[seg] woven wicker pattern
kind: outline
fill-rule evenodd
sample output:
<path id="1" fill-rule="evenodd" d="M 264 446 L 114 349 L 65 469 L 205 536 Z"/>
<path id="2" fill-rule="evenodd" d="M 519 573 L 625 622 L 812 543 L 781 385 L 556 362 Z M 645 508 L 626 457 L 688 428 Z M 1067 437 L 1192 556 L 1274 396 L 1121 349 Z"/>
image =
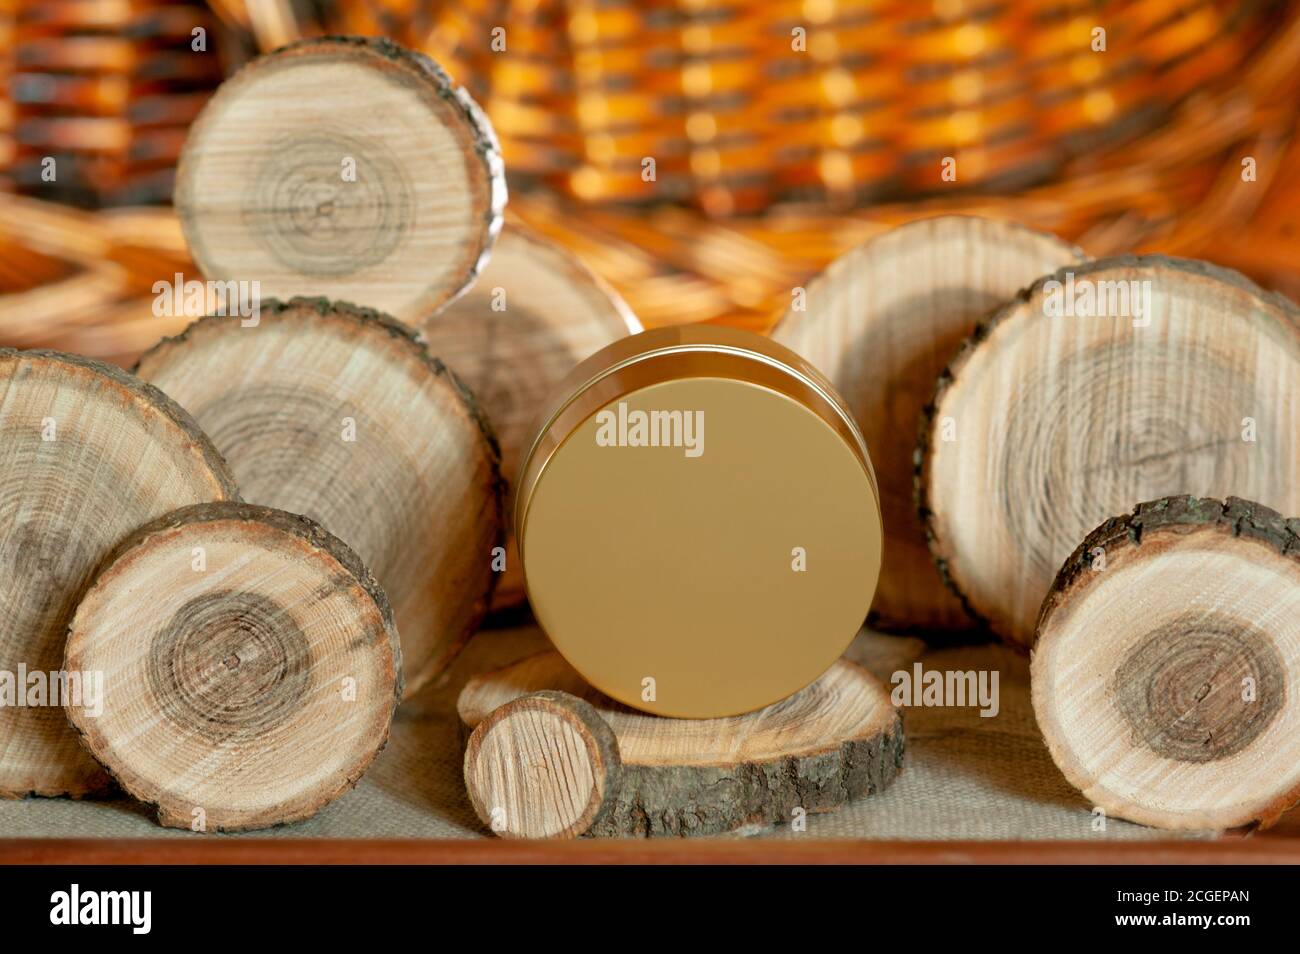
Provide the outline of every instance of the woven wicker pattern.
<path id="1" fill-rule="evenodd" d="M 222 76 L 221 64 L 213 50 L 216 38 L 208 36 L 215 22 L 203 3 L 160 0 L 5 0 L 0 5 L 0 77 L 5 93 L 0 160 L 16 188 L 89 206 L 164 201 L 170 196 L 174 166 L 189 124 Z"/>
<path id="2" fill-rule="evenodd" d="M 104 358 L 126 365 L 163 335 L 178 333 L 191 319 L 184 316 L 161 318 L 154 315 L 152 286 L 156 280 L 173 281 L 176 273 L 194 276 L 179 226 L 170 209 L 129 209 L 92 213 L 27 198 L 0 195 L 0 345 L 15 347 L 49 347 Z"/>
<path id="3" fill-rule="evenodd" d="M 1115 124 L 1110 137 L 1069 158 L 1063 145 L 1049 178 L 1037 185 L 973 188 L 965 177 L 970 164 L 958 156 L 958 181 L 936 180 L 926 194 L 842 208 L 818 201 L 773 203 L 759 215 L 720 218 L 688 205 L 596 203 L 574 199 L 561 188 L 529 188 L 516 153 L 510 214 L 567 245 L 621 292 L 646 325 L 716 320 L 764 331 L 788 304 L 792 290 L 848 248 L 903 220 L 944 211 L 965 211 L 1024 222 L 1077 241 L 1091 254 L 1136 250 L 1202 257 L 1245 271 L 1261 282 L 1300 297 L 1300 237 L 1294 224 L 1300 208 L 1300 2 L 1284 4 L 1184 4 L 1224 30 L 1148 87 L 1173 101 L 1172 90 L 1193 88 L 1143 131 Z M 126 211 L 96 217 L 12 199 L 0 212 L 0 291 L 0 344 L 51 344 L 125 362 L 183 319 L 152 317 L 150 286 L 180 270 L 194 277 L 169 212 Z M 520 4 L 469 2 L 442 9 L 395 0 L 387 14 L 373 1 L 340 3 L 338 29 L 387 32 L 416 45 L 469 49 L 468 38 L 495 14 L 533 12 L 507 30 L 507 57 L 482 46 L 479 58 L 452 63 L 463 77 L 526 62 L 530 34 L 540 56 L 565 49 L 549 0 Z M 240 4 L 238 0 L 213 1 L 227 25 L 268 47 L 327 26 L 294 18 L 289 3 Z M 1168 3 L 1075 5 L 1084 10 L 1121 7 L 1148 11 L 1145 17 L 1111 19 L 1106 59 L 1120 52 L 1117 35 L 1172 9 Z M 1063 4 L 1005 3 L 996 9 L 1020 8 L 1027 23 L 1052 8 L 1066 24 Z M 509 128 L 509 100 L 489 92 L 485 100 L 498 126 Z M 1028 50 L 1047 51 L 1046 31 L 1019 32 Z M 1154 56 L 1149 41 L 1155 27 L 1140 33 L 1142 57 Z M 1231 69 L 1223 68 L 1219 44 L 1233 53 Z M 1262 38 L 1251 39 L 1265 22 L 1271 25 Z M 516 26 L 534 22 L 534 35 Z"/>
<path id="4" fill-rule="evenodd" d="M 508 166 L 587 201 L 692 201 L 713 215 L 761 209 L 776 199 L 821 199 L 842 205 L 867 198 L 928 193 L 939 187 L 941 159 L 955 158 L 964 187 L 1039 180 L 1085 149 L 1151 128 L 1173 102 L 1240 69 L 1271 19 L 1268 6 L 1152 0 L 1089 3 L 995 2 L 988 0 L 683 0 L 651 2 L 579 0 L 503 3 L 478 1 L 450 6 L 427 36 L 410 38 L 448 64 L 485 103 L 502 137 Z"/>
<path id="5" fill-rule="evenodd" d="M 515 198 L 514 209 L 535 227 L 568 244 L 617 287 L 647 325 L 689 321 L 723 321 L 765 331 L 789 302 L 791 291 L 847 249 L 900 222 L 944 212 L 966 212 L 1007 219 L 1053 231 L 1097 255 L 1133 250 L 1199 257 L 1239 269 L 1264 284 L 1300 298 L 1300 235 L 1295 224 L 1300 207 L 1300 5 L 1292 4 L 1285 19 L 1227 83 L 1204 87 L 1185 99 L 1160 124 L 1134 140 L 1096 148 L 1063 164 L 1047 183 L 1016 189 L 965 192 L 959 181 L 924 197 L 837 211 L 815 202 L 771 206 L 763 216 L 718 220 L 677 206 L 639 210 L 571 204 L 536 192 Z"/>

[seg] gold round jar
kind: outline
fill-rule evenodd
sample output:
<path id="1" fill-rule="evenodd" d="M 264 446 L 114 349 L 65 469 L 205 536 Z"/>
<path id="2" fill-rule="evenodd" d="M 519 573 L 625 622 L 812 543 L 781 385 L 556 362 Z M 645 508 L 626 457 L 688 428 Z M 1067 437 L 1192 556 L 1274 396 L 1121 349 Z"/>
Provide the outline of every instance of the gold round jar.
<path id="1" fill-rule="evenodd" d="M 560 652 L 589 683 L 620 702 L 657 715 L 703 718 L 744 713 L 778 701 L 816 680 L 846 649 L 866 617 L 881 566 L 882 528 L 877 486 L 865 444 L 846 406 L 823 376 L 791 351 L 765 338 L 730 328 L 696 325 L 652 330 L 622 339 L 579 364 L 562 383 L 522 465 L 517 487 L 515 524 L 528 596 L 540 625 Z"/>

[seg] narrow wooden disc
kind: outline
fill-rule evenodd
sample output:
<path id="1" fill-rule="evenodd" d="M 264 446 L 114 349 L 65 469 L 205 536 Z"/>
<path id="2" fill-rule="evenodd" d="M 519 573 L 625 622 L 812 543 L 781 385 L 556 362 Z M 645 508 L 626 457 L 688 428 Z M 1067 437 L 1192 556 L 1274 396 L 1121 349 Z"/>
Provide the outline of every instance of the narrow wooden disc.
<path id="1" fill-rule="evenodd" d="M 545 652 L 471 679 L 457 700 L 461 722 L 473 729 L 522 696 L 552 689 L 586 700 L 614 732 L 621 765 L 617 786 L 605 798 L 612 804 L 587 827 L 590 834 L 601 836 L 704 835 L 732 831 L 743 826 L 788 823 L 796 806 L 810 812 L 830 809 L 851 798 L 873 793 L 890 784 L 902 763 L 903 733 L 900 713 L 891 704 L 888 689 L 862 667 L 841 658 L 814 684 L 781 702 L 744 715 L 712 719 L 676 719 L 650 715 L 627 708 L 594 690 L 557 652 Z M 493 791 L 514 791 L 564 778 L 564 763 L 547 754 L 541 761 L 486 764 L 484 771 L 518 771 L 523 763 L 530 766 L 527 776 L 493 779 Z M 565 793 L 531 794 L 533 801 L 560 802 Z"/>
<path id="2" fill-rule="evenodd" d="M 1266 507 L 1233 498 L 1225 502 L 1183 496 L 1140 505 L 1131 515 L 1110 520 L 1090 534 L 1062 568 L 1043 607 L 1031 672 L 1034 710 L 1054 760 L 1071 783 L 1108 814 L 1155 826 L 1178 829 L 1218 829 L 1274 820 L 1300 798 L 1300 714 L 1294 697 L 1300 682 L 1300 519 L 1287 521 Z"/>
<path id="3" fill-rule="evenodd" d="M 1091 527 L 1138 501 L 1182 492 L 1221 498 L 1237 492 L 1283 512 L 1300 512 L 1300 312 L 1281 296 L 1264 292 L 1236 273 L 1198 262 L 1153 256 L 1117 258 L 1076 266 L 1039 283 L 998 314 L 970 342 L 942 376 L 923 439 L 918 477 L 921 503 L 937 561 L 971 610 L 1014 644 L 1028 645 L 1039 608 L 1059 565 Z M 1073 287 L 1076 311 L 1085 310 L 1084 289 L 1102 290 L 1106 310 L 1129 312 L 1117 290 L 1136 291 L 1135 302 L 1150 294 L 1150 316 L 1055 314 Z"/>
<path id="4" fill-rule="evenodd" d="M 12 682 L 0 696 L 0 795 L 84 795 L 106 788 L 108 779 L 79 745 L 62 712 L 60 700 L 52 698 L 50 675 L 61 670 L 68 622 L 95 569 L 118 541 L 140 524 L 177 507 L 199 502 L 238 498 L 232 475 L 193 420 L 164 394 L 120 370 L 86 358 L 50 352 L 0 349 L 0 669 Z M 46 686 L 38 698 L 31 691 L 37 683 Z"/>
<path id="5" fill-rule="evenodd" d="M 948 629 L 969 626 L 971 621 L 936 571 L 914 503 L 913 455 L 922 410 L 933 395 L 935 379 L 978 322 L 1040 276 L 1083 258 L 1078 250 L 1054 237 L 1006 222 L 956 215 L 917 220 L 891 230 L 841 256 L 807 286 L 802 311 L 791 308 L 771 333 L 774 338 L 804 356 L 830 378 L 852 410 L 866 440 L 879 483 L 886 536 L 884 561 L 871 612 L 874 625 L 888 628 L 918 627 Z"/>
<path id="6" fill-rule="evenodd" d="M 476 813 L 495 833 L 503 837 L 546 838 L 573 838 L 586 832 L 608 806 L 606 798 L 615 785 L 619 766 L 618 744 L 611 728 L 588 702 L 563 692 L 543 691 L 523 696 L 503 705 L 478 724 L 469 738 L 464 763 L 465 781 Z"/>
<path id="7" fill-rule="evenodd" d="M 557 384 L 575 365 L 614 340 L 641 330 L 640 324 L 619 296 L 565 248 L 513 223 L 505 228 L 479 281 L 466 294 L 423 324 L 422 331 L 430 351 L 464 379 L 492 422 L 500 444 L 503 473 L 511 488 L 532 438 L 535 419 Z M 505 573 L 494 594 L 493 609 L 504 609 L 524 602 L 523 575 L 511 532 Z M 507 514 L 513 511 L 512 488 L 507 499 Z"/>
<path id="8" fill-rule="evenodd" d="M 401 689 L 399 644 L 391 610 L 380 587 L 351 549 L 306 518 L 248 504 L 208 504 L 185 508 L 144 527 L 125 541 L 89 589 L 71 624 L 65 662 L 70 671 L 102 673 L 105 689 L 101 713 L 69 705 L 68 715 L 89 749 L 131 795 L 157 807 L 160 824 L 206 831 L 254 829 L 305 819 L 355 783 L 385 743 Z"/>
<path id="9" fill-rule="evenodd" d="M 220 87 L 191 128 L 178 166 L 175 202 L 194 261 L 210 280 L 258 281 L 266 298 L 313 294 L 360 302 L 412 321 L 429 314 L 473 282 L 499 228 L 507 193 L 499 146 L 485 114 L 433 61 L 381 39 L 325 37 L 301 41 L 253 61 Z"/>
<path id="10" fill-rule="evenodd" d="M 140 359 L 138 374 L 168 390 L 194 414 L 228 461 L 247 500 L 310 517 L 344 540 L 376 574 L 393 606 L 401 637 L 408 695 L 446 666 L 482 620 L 496 575 L 492 571 L 493 548 L 503 544 L 499 458 L 487 424 L 463 386 L 402 325 L 374 312 L 316 298 L 264 305 L 257 327 L 242 327 L 238 318 L 202 318 L 178 338 L 165 340 Z"/>

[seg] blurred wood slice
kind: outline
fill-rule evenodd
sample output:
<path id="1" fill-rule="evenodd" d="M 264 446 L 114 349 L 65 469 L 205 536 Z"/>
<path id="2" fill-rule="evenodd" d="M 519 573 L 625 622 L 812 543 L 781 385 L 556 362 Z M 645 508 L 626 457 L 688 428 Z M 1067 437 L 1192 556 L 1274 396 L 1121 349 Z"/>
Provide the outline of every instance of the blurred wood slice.
<path id="1" fill-rule="evenodd" d="M 310 294 L 358 302 L 412 322 L 427 316 L 474 282 L 499 229 L 507 191 L 496 135 L 479 107 L 433 61 L 380 39 L 326 37 L 301 41 L 250 63 L 222 85 L 192 127 L 178 167 L 175 201 L 195 263 L 209 279 L 257 280 L 268 298 Z"/>
<path id="2" fill-rule="evenodd" d="M 194 414 L 230 464 L 248 501 L 305 515 L 345 541 L 375 573 L 392 604 L 402 642 L 407 694 L 446 667 L 483 619 L 496 575 L 491 570 L 494 548 L 504 545 L 498 450 L 487 423 L 463 385 L 400 324 L 373 311 L 318 299 L 295 299 L 285 303 L 263 303 L 256 327 L 245 327 L 240 317 L 209 317 L 194 323 L 179 337 L 165 340 L 141 357 L 137 373 L 168 391 Z"/>
<path id="3" fill-rule="evenodd" d="M 61 671 L 68 625 L 79 599 L 97 567 L 119 541 L 141 524 L 183 505 L 239 498 L 232 475 L 193 419 L 164 394 L 120 370 L 86 358 L 52 352 L 0 349 L 0 580 L 0 752 L 0 795 L 88 795 L 106 789 L 108 778 L 80 746 L 63 713 L 49 674 Z"/>
<path id="4" fill-rule="evenodd" d="M 1183 493 L 1223 498 L 1236 492 L 1287 514 L 1300 511 L 1300 311 L 1282 296 L 1264 292 L 1235 272 L 1191 260 L 1129 256 L 1074 266 L 1036 284 L 978 331 L 945 371 L 927 419 L 918 456 L 920 505 L 936 560 L 969 609 L 1014 644 L 1024 647 L 1032 640 L 1037 613 L 1058 568 L 1090 528 L 1136 501 Z"/>
<path id="5" fill-rule="evenodd" d="M 884 685 L 855 663 L 840 659 L 819 680 L 784 701 L 741 716 L 702 720 L 659 717 L 631 710 L 592 689 L 557 652 L 545 652 L 471 679 L 457 700 L 461 722 L 472 731 L 464 768 L 473 803 L 483 821 L 500 835 L 517 837 L 626 836 L 641 837 L 707 835 L 788 822 L 798 807 L 807 812 L 829 811 L 848 799 L 876 793 L 891 783 L 901 765 L 904 743 L 902 720 Z M 612 729 L 617 746 L 611 749 L 580 699 Z M 558 704 L 553 697 L 561 694 L 576 698 Z"/>
<path id="6" fill-rule="evenodd" d="M 446 363 L 467 384 L 492 423 L 500 445 L 503 475 L 511 489 L 522 459 L 535 435 L 531 431 L 540 408 L 544 407 L 555 385 L 579 362 L 615 340 L 640 330 L 640 324 L 617 294 L 563 247 L 512 223 L 504 230 L 482 275 L 473 288 L 421 326 L 430 353 Z M 506 570 L 493 596 L 493 609 L 506 609 L 524 600 L 523 578 L 512 532 L 509 537 Z M 509 488 L 505 513 L 512 514 L 513 492 Z"/>
<path id="7" fill-rule="evenodd" d="M 959 602 L 944 585 L 930 555 L 914 501 L 913 458 L 921 412 L 934 393 L 935 380 L 977 323 L 1037 278 L 1083 257 L 1080 251 L 1052 236 L 1009 223 L 966 216 L 944 216 L 907 223 L 876 237 L 840 257 L 807 285 L 804 301 L 794 303 L 772 332 L 772 337 L 804 356 L 831 379 L 853 412 L 866 440 L 879 483 L 886 536 L 884 561 L 871 612 L 873 624 L 887 628 L 957 629 L 971 624 Z"/>
<path id="8" fill-rule="evenodd" d="M 1286 520 L 1267 507 L 1234 498 L 1223 501 L 1181 496 L 1139 505 L 1132 514 L 1108 520 L 1086 537 L 1060 570 L 1042 608 L 1031 672 L 1034 710 L 1054 760 L 1071 783 L 1109 815 L 1170 829 L 1220 829 L 1274 821 L 1300 798 L 1300 719 L 1292 696 L 1300 676 L 1300 520 Z"/>
<path id="9" fill-rule="evenodd" d="M 392 612 L 377 581 L 347 546 L 306 518 L 262 507 L 225 503 L 196 505 L 170 514 L 132 534 L 115 552 L 78 607 L 68 637 L 66 666 L 69 672 L 101 673 L 105 692 L 97 706 L 69 705 L 66 712 L 89 750 L 133 797 L 156 808 L 160 825 L 208 832 L 263 828 L 307 818 L 355 783 L 383 746 L 401 693 L 400 649 Z"/>

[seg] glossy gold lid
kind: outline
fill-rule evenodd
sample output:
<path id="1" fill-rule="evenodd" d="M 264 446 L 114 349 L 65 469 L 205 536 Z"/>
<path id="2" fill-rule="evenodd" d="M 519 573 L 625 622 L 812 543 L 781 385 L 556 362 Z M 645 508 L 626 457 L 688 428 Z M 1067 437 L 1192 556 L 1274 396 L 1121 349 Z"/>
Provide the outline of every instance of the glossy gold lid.
<path id="1" fill-rule="evenodd" d="M 697 325 L 648 331 L 619 341 L 583 362 L 563 381 L 523 464 L 517 487 L 515 522 L 528 594 L 539 622 L 557 648 L 588 681 L 611 697 L 645 711 L 674 716 L 713 717 L 749 711 L 779 700 L 817 679 L 845 649 L 866 617 L 880 567 L 882 535 L 877 489 L 866 448 L 851 415 L 828 382 L 794 353 L 767 339 L 734 329 Z"/>

